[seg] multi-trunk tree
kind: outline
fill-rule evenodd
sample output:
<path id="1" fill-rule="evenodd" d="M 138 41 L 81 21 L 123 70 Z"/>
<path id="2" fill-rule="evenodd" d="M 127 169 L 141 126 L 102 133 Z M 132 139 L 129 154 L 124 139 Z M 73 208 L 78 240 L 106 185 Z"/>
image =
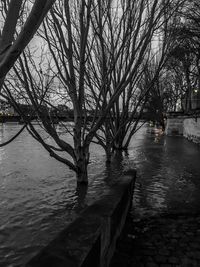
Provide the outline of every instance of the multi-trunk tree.
<path id="1" fill-rule="evenodd" d="M 103 1 L 97 0 L 78 1 L 58 0 L 50 11 L 38 33 L 38 41 L 43 48 L 38 50 L 34 57 L 35 48 L 30 46 L 24 52 L 10 73 L 10 78 L 6 81 L 2 95 L 11 103 L 22 117 L 30 134 L 41 143 L 51 156 L 65 164 L 76 173 L 78 182 L 87 183 L 87 169 L 89 162 L 89 147 L 92 141 L 96 141 L 104 147 L 109 159 L 111 150 L 124 147 L 123 142 L 129 129 L 131 129 L 129 137 L 136 130 L 136 126 L 153 81 L 156 79 L 156 75 L 146 88 L 139 86 L 145 66 L 151 57 L 151 52 L 152 39 L 166 23 L 173 13 L 170 7 L 171 0 L 156 0 L 152 1 L 144 0 Z M 54 121 L 50 108 L 57 108 L 58 101 L 65 106 L 67 102 L 73 113 L 73 125 L 72 129 L 64 125 L 64 131 L 60 132 Z M 34 116 L 37 116 L 46 135 L 31 123 L 31 119 L 22 112 L 19 102 L 28 104 L 32 106 Z M 131 126 L 135 114 L 139 114 L 135 126 Z M 72 140 L 68 141 L 65 136 L 71 134 Z"/>
<path id="2" fill-rule="evenodd" d="M 110 161 L 111 156 L 114 151 L 123 150 L 127 150 L 128 146 L 133 135 L 141 125 L 139 122 L 143 115 L 144 107 L 150 96 L 150 92 L 154 87 L 158 80 L 159 74 L 166 59 L 167 54 L 172 44 L 171 33 L 169 27 L 175 19 L 178 11 L 183 2 L 178 0 L 175 4 L 170 1 L 155 1 L 150 4 L 146 1 L 127 1 L 121 7 L 125 16 L 114 28 L 111 22 L 118 16 L 111 14 L 107 14 L 108 25 L 104 31 L 102 25 L 106 23 L 106 20 L 102 20 L 101 14 L 96 14 L 96 24 L 94 24 L 96 48 L 95 56 L 101 64 L 94 66 L 91 63 L 90 70 L 95 73 L 94 78 L 96 85 L 93 95 L 98 99 L 99 93 L 103 87 L 107 97 L 101 101 L 108 101 L 119 88 L 123 88 L 122 93 L 116 99 L 101 127 L 101 131 L 96 136 L 96 142 L 105 149 L 108 161 Z M 147 78 L 146 71 L 157 60 L 156 67 L 151 72 L 152 75 Z M 96 70 L 97 66 L 100 70 L 101 76 L 96 76 Z"/>

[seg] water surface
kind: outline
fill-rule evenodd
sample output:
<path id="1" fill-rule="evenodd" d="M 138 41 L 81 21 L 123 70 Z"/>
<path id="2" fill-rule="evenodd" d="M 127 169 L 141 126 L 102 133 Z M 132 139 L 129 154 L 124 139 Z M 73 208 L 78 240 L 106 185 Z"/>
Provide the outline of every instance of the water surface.
<path id="1" fill-rule="evenodd" d="M 122 164 L 110 170 L 105 166 L 105 155 L 103 150 L 95 145 L 91 145 L 91 163 L 89 167 L 89 187 L 83 189 L 77 188 L 75 176 L 66 166 L 51 158 L 41 145 L 37 142 L 25 131 L 13 142 L 5 147 L 0 148 L 0 267 L 20 266 L 33 256 L 44 246 L 61 230 L 74 219 L 81 210 L 89 205 L 96 199 L 101 197 L 110 187 L 110 172 L 112 173 L 113 179 L 118 176 L 124 165 L 128 168 L 137 168 L 138 177 L 136 183 L 132 212 L 135 219 L 172 212 L 192 212 L 199 211 L 200 205 L 200 150 L 198 146 L 181 137 L 167 137 L 160 134 L 150 133 L 148 128 L 144 127 L 132 138 L 129 154 L 125 156 Z M 19 125 L 5 125 L 0 125 L 0 143 L 7 140 L 20 129 Z M 69 142 L 72 137 L 68 136 Z"/>
<path id="2" fill-rule="evenodd" d="M 165 213 L 195 213 L 200 211 L 200 146 L 189 141 L 182 137 L 173 137 L 152 133 L 147 129 L 142 129 L 140 133 L 134 137 L 130 150 L 130 154 L 138 171 L 138 175 L 133 202 L 133 209 L 132 211 L 136 219 L 148 216 L 157 215 Z"/>
<path id="3" fill-rule="evenodd" d="M 77 188 L 75 174 L 66 166 L 50 157 L 45 149 L 25 131 L 9 145 L 0 148 L 0 266 L 19 266 L 26 262 L 51 240 L 55 237 L 55 235 L 74 219 L 81 210 L 92 203 L 96 199 L 100 198 L 109 188 L 109 182 L 103 179 L 106 174 L 106 170 L 104 161 L 104 152 L 99 146 L 97 150 L 93 145 L 91 148 L 91 163 L 89 166 L 89 187 L 82 188 Z M 5 124 L 0 126 L 0 143 L 6 141 L 11 137 L 19 130 L 21 126 L 16 124 Z M 69 136 L 69 142 L 71 137 Z"/>

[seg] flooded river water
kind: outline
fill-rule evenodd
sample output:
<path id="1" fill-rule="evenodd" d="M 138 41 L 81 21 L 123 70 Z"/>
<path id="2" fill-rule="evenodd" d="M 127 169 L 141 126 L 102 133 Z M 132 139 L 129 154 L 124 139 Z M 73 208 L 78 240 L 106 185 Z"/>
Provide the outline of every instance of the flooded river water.
<path id="1" fill-rule="evenodd" d="M 149 216 L 160 215 L 175 213 L 195 213 L 200 211 L 200 146 L 189 141 L 182 137 L 175 137 L 165 136 L 158 133 L 150 133 L 149 129 L 147 130 L 143 129 L 140 133 L 136 135 L 130 148 L 130 155 L 138 171 L 138 175 L 136 185 L 133 202 L 133 207 L 132 212 L 136 220 Z"/>
<path id="2" fill-rule="evenodd" d="M 75 175 L 64 165 L 50 158 L 48 154 L 27 132 L 23 132 L 15 141 L 5 147 L 0 148 L 0 267 L 20 266 L 51 240 L 55 235 L 76 217 L 78 212 L 104 193 L 110 187 L 105 161 L 104 151 L 95 145 L 91 147 L 91 163 L 89 167 L 89 189 L 81 190 L 76 187 Z M 135 218 L 139 218 L 156 214 L 172 212 L 189 212 L 199 210 L 200 206 L 200 148 L 181 137 L 168 137 L 158 134 L 150 133 L 147 128 L 142 128 L 132 139 L 128 157 L 124 159 L 124 164 L 132 168 L 136 167 L 138 171 L 138 178 L 136 184 L 132 211 Z M 1 142 L 5 141 L 15 134 L 20 125 L 4 125 L 0 127 L 0 138 Z"/>
<path id="3" fill-rule="evenodd" d="M 63 164 L 58 162 L 50 157 L 44 148 L 37 142 L 25 131 L 9 145 L 0 148 L 0 267 L 20 266 L 24 263 L 51 240 L 53 239 L 55 235 L 76 217 L 80 210 L 102 195 L 105 191 L 109 189 L 109 183 L 104 180 L 106 173 L 104 155 L 101 148 L 91 147 L 91 163 L 89 166 L 89 187 L 81 189 L 76 187 L 76 179 L 74 173 L 67 167 Z M 5 124 L 0 126 L 0 143 L 6 141 L 16 133 L 22 126 L 15 124 Z"/>

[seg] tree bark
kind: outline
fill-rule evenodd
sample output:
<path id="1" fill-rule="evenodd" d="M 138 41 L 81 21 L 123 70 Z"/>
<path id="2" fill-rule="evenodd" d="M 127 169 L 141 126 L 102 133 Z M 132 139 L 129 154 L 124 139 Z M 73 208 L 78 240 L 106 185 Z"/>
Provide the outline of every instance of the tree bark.
<path id="1" fill-rule="evenodd" d="M 86 146 L 79 146 L 75 147 L 75 152 L 76 158 L 74 163 L 77 168 L 76 176 L 78 185 L 79 184 L 88 184 L 88 170 L 87 170 L 89 162 L 89 147 L 88 145 Z"/>
<path id="2" fill-rule="evenodd" d="M 43 0 L 45 1 L 36 0 L 34 3 L 33 7 L 30 14 L 27 19 L 20 33 L 14 43 L 5 50 L 0 61 L 0 79 L 3 79 L 4 77 L 12 67 L 13 66 L 15 62 L 23 51 L 34 35 L 39 27 L 42 21 L 51 7 L 55 1 L 56 0 Z M 14 29 L 10 29 L 11 33 Z M 14 7 L 17 9 L 18 5 Z M 9 39 L 11 40 L 12 36 Z M 13 0 L 12 3 L 14 2 Z"/>
<path id="3" fill-rule="evenodd" d="M 120 150 L 124 150 L 123 144 L 126 136 L 126 134 L 124 130 L 125 129 L 121 129 L 119 134 L 114 142 L 114 147 L 112 148 L 116 151 Z"/>
<path id="4" fill-rule="evenodd" d="M 110 145 L 108 147 L 107 146 L 105 150 L 106 154 L 106 162 L 108 165 L 111 161 L 112 153 Z"/>
<path id="5" fill-rule="evenodd" d="M 187 88 L 186 97 L 186 112 L 190 111 L 191 109 L 191 93 L 192 89 L 191 88 L 191 84 L 189 74 L 189 69 L 186 67 L 185 73 L 186 77 Z"/>

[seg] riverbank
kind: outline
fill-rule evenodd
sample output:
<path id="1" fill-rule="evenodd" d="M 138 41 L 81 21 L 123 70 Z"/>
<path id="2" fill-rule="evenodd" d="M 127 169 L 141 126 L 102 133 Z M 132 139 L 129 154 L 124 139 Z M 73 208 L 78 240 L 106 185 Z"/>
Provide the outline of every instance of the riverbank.
<path id="1" fill-rule="evenodd" d="M 135 160 L 137 167 L 137 178 L 133 201 L 133 206 L 125 225 L 123 232 L 119 239 L 115 253 L 110 267 L 199 267 L 200 265 L 200 196 L 200 167 L 199 163 L 200 153 L 200 147 L 184 138 L 179 136 L 167 136 L 155 134 L 148 134 L 145 139 L 139 153 L 140 161 L 136 158 Z"/>
<path id="2" fill-rule="evenodd" d="M 111 263 L 110 267 L 185 267 L 200 267 L 200 214 L 174 214 L 162 216 L 158 216 L 134 222 L 132 217 L 129 213 L 123 232 L 118 241 L 116 250 Z"/>
<path id="3" fill-rule="evenodd" d="M 123 228 L 132 200 L 133 193 L 136 176 L 136 170 L 129 170 L 122 175 L 117 183 L 113 184 L 112 188 L 98 201 L 95 202 L 81 213 L 76 220 L 75 220 L 67 227 L 58 234 L 56 238 L 52 241 L 25 265 L 27 267 L 64 266 L 75 267 L 92 267 L 96 266 L 101 267 L 108 267 L 116 247 L 116 242 Z"/>
<path id="4" fill-rule="evenodd" d="M 182 137 L 170 137 L 164 136 L 159 133 L 149 133 L 148 128 L 144 126 L 134 136 L 129 147 L 129 155 L 125 155 L 124 160 L 113 169 L 108 169 L 105 163 L 104 151 L 95 145 L 91 145 L 91 162 L 89 166 L 89 186 L 83 190 L 76 188 L 76 181 L 73 172 L 60 163 L 52 159 L 36 141 L 25 131 L 13 142 L 1 149 L 0 212 L 0 267 L 21 266 L 31 258 L 44 247 L 61 231 L 76 218 L 78 213 L 102 197 L 112 185 L 110 175 L 115 179 L 123 166 L 138 169 L 134 194 L 133 207 L 131 212 L 135 218 L 142 219 L 146 217 L 158 216 L 162 213 L 170 213 L 175 210 L 183 213 L 189 211 L 193 212 L 200 210 L 200 167 L 199 163 L 200 153 L 200 147 Z M 7 141 L 20 129 L 20 125 L 10 125 L 4 124 L 0 129 L 1 142 Z"/>

